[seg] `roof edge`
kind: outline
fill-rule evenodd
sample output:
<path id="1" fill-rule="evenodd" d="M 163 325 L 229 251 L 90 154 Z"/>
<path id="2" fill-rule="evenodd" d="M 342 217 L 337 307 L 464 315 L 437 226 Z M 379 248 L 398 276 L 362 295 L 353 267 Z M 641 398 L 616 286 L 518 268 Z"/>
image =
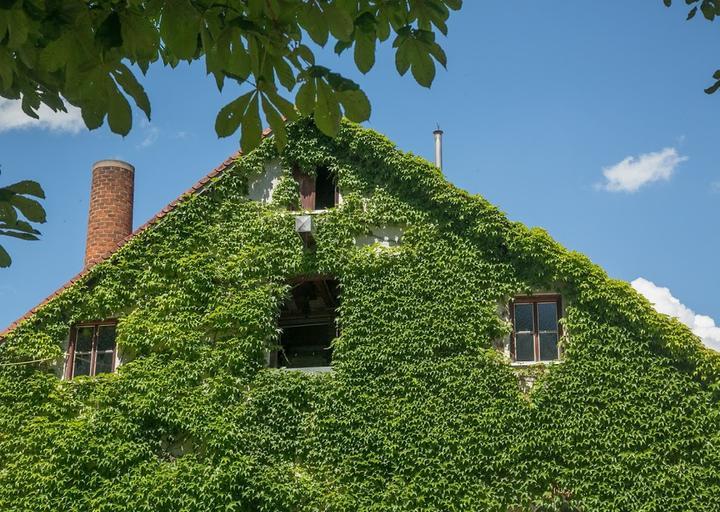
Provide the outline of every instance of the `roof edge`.
<path id="1" fill-rule="evenodd" d="M 169 203 L 151 218 L 118 243 L 116 247 L 102 255 L 97 261 L 86 267 L 63 285 L 0 332 L 0 344 L 4 342 L 8 334 L 15 330 L 18 326 L 31 317 L 52 300 L 68 288 L 90 273 L 95 266 L 107 260 L 128 242 L 158 222 L 188 198 L 203 191 L 213 178 L 217 177 L 233 165 L 242 154 L 242 151 L 237 151 L 223 162 L 199 180 L 191 187 Z M 267 137 L 271 132 L 267 128 L 263 133 L 263 137 Z"/>

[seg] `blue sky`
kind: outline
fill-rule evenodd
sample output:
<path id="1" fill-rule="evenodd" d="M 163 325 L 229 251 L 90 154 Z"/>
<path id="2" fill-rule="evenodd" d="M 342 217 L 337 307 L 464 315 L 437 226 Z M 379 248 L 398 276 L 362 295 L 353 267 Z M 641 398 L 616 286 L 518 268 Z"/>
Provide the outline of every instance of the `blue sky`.
<path id="1" fill-rule="evenodd" d="M 632 281 L 662 309 L 679 317 L 720 348 L 720 332 L 711 319 L 720 320 L 718 257 L 720 238 L 716 225 L 720 215 L 720 175 L 716 126 L 720 108 L 720 93 L 709 97 L 702 92 L 720 61 L 718 28 L 700 18 L 685 23 L 685 5 L 665 9 L 661 1 L 611 2 L 553 4 L 530 2 L 512 5 L 470 1 L 451 18 L 449 37 L 443 43 L 449 58 L 448 71 L 440 71 L 431 90 L 421 88 L 409 77 L 397 77 L 390 45 L 381 48 L 375 68 L 365 77 L 355 71 L 348 57 L 323 52 L 321 62 L 359 81 L 373 102 L 373 115 L 367 125 L 387 135 L 402 149 L 432 159 L 432 131 L 438 122 L 445 131 L 445 173 L 450 181 L 497 204 L 512 219 L 543 227 L 568 248 L 584 252 L 616 278 Z M 42 227 L 43 240 L 31 243 L 2 240 L 16 261 L 10 269 L 0 270 L 0 327 L 9 324 L 80 270 L 83 258 L 91 166 L 95 160 L 118 157 L 136 165 L 135 226 L 141 224 L 238 148 L 237 137 L 218 140 L 212 128 L 217 110 L 241 90 L 230 86 L 220 95 L 201 65 L 181 65 L 176 71 L 153 67 L 143 81 L 154 105 L 151 124 L 136 115 L 136 128 L 124 139 L 103 128 L 89 133 L 71 115 L 21 127 L 10 103 L 0 103 L 0 184 L 31 178 L 44 184 L 49 222 Z"/>

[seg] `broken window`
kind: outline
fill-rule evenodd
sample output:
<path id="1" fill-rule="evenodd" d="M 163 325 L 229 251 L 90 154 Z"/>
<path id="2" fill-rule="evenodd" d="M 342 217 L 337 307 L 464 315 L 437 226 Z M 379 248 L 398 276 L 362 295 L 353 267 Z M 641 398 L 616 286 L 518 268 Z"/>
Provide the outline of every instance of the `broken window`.
<path id="1" fill-rule="evenodd" d="M 279 324 L 281 335 L 278 350 L 271 355 L 271 366 L 278 368 L 314 368 L 331 366 L 332 354 L 332 341 L 337 337 L 336 312 L 339 302 L 338 281 L 331 279 L 319 279 L 300 280 L 292 287 L 291 292 L 280 313 Z"/>
<path id="2" fill-rule="evenodd" d="M 339 194 L 335 178 L 331 172 L 326 167 L 319 167 L 314 177 L 297 170 L 294 173 L 295 179 L 298 181 L 300 193 L 302 210 L 323 210 L 331 208 L 337 205 L 339 201 Z"/>
<path id="3" fill-rule="evenodd" d="M 70 379 L 76 376 L 92 376 L 103 373 L 112 373 L 116 368 L 116 322 L 99 322 L 79 325 L 72 328 L 69 342 L 65 374 L 66 378 Z"/>
<path id="4" fill-rule="evenodd" d="M 513 329 L 511 344 L 511 352 L 513 360 L 517 362 L 536 362 L 558 360 L 560 356 L 559 347 L 559 339 L 561 335 L 561 328 L 559 322 L 562 313 L 561 298 L 557 296 L 538 295 L 540 296 L 522 297 L 516 298 L 511 305 L 511 310 Z"/>

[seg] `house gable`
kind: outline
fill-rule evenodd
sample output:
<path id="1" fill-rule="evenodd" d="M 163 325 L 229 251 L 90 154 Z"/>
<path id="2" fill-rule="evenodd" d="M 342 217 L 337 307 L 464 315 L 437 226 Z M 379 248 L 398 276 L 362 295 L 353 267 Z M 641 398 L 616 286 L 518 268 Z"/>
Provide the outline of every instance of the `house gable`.
<path id="1" fill-rule="evenodd" d="M 718 412 L 718 358 L 682 325 L 659 314 L 627 284 L 612 280 L 584 256 L 565 250 L 543 231 L 508 221 L 496 207 L 447 183 L 440 172 L 422 159 L 401 152 L 375 132 L 345 122 L 336 140 L 319 135 L 307 121 L 290 126 L 288 145 L 280 155 L 268 139 L 258 149 L 234 161 L 133 238 L 62 291 L 8 335 L 0 350 L 0 363 L 52 359 L 35 364 L 0 367 L 0 509 L 65 509 L 69 499 L 80 508 L 175 510 L 255 509 L 260 510 L 523 510 L 559 502 L 578 509 L 635 509 L 650 503 L 658 510 L 711 509 L 720 476 Z M 294 278 L 327 275 L 338 281 L 340 334 L 333 343 L 333 372 L 313 375 L 266 368 L 266 353 L 278 342 L 278 319 Z M 563 364 L 531 369 L 538 381 L 530 394 L 523 393 L 507 360 L 492 347 L 512 329 L 497 306 L 539 290 L 550 290 L 567 299 Z M 55 376 L 70 328 L 79 322 L 117 317 L 117 341 L 124 363 L 116 374 L 62 381 Z M 289 209 L 300 202 L 293 171 L 312 173 L 321 166 L 333 173 L 343 194 L 342 204 L 314 217 L 314 247 L 310 251 L 295 231 L 295 213 Z M 380 228 L 401 227 L 401 244 L 357 243 Z"/>

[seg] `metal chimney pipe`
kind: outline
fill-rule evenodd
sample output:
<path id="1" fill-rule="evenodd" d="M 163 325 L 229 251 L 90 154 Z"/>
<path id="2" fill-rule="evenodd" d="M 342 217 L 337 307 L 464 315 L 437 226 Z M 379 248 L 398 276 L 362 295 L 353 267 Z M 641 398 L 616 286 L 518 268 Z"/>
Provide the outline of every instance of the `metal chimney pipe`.
<path id="1" fill-rule="evenodd" d="M 442 137 L 444 132 L 439 127 L 433 132 L 435 141 L 435 165 L 442 171 Z"/>

